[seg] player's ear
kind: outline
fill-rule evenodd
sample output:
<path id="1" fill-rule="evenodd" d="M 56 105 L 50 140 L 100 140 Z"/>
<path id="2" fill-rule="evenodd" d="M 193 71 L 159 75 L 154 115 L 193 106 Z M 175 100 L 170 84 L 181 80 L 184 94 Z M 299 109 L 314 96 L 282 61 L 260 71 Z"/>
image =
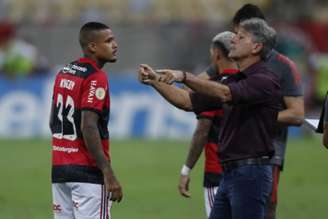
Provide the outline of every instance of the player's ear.
<path id="1" fill-rule="evenodd" d="M 97 52 L 96 51 L 96 44 L 93 42 L 89 42 L 87 47 L 89 48 L 87 49 L 93 53 Z"/>
<path id="2" fill-rule="evenodd" d="M 255 43 L 253 47 L 253 51 L 252 52 L 253 54 L 257 54 L 260 53 L 263 48 L 263 43 Z"/>
<path id="3" fill-rule="evenodd" d="M 222 54 L 221 53 L 220 49 L 216 48 L 214 49 L 216 60 L 220 60 Z"/>

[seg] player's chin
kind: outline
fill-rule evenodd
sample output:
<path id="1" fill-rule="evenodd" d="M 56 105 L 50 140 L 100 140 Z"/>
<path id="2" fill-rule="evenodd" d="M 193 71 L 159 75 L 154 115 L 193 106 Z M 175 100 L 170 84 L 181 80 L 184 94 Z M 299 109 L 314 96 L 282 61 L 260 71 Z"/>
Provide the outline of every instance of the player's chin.
<path id="1" fill-rule="evenodd" d="M 106 62 L 108 62 L 112 63 L 117 61 L 117 56 L 110 56 L 112 57 L 107 57 L 106 60 Z"/>
<path id="2" fill-rule="evenodd" d="M 110 63 L 115 63 L 117 60 L 116 56 L 115 58 L 112 58 L 108 60 Z"/>

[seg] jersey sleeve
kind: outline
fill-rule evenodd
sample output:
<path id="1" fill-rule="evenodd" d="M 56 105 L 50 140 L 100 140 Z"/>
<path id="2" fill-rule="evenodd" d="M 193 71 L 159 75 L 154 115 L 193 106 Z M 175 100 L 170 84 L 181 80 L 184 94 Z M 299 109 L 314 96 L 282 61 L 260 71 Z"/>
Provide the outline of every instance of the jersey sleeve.
<path id="1" fill-rule="evenodd" d="M 208 111 L 207 111 L 199 113 L 196 115 L 197 119 L 206 118 L 213 120 L 215 117 L 219 116 L 223 116 L 223 109 L 216 109 L 218 110 Z"/>
<path id="2" fill-rule="evenodd" d="M 280 70 L 282 71 L 281 74 L 282 79 L 281 80 L 281 85 L 282 95 L 285 96 L 302 96 L 303 94 L 301 80 L 301 75 L 297 68 L 296 64 L 291 60 L 283 55 L 278 55 L 278 59 L 280 62 L 281 67 Z"/>
<path id="3" fill-rule="evenodd" d="M 106 97 L 108 94 L 108 83 L 107 78 L 105 74 L 98 73 L 94 73 L 87 78 L 86 79 L 83 83 L 82 87 L 81 108 L 81 110 L 90 110 L 99 113 L 101 112 L 103 108 L 105 103 Z"/>
<path id="4" fill-rule="evenodd" d="M 58 73 L 54 79 L 52 90 L 52 94 L 51 99 L 54 104 L 56 89 L 57 91 L 57 86 L 56 88 L 58 77 Z"/>

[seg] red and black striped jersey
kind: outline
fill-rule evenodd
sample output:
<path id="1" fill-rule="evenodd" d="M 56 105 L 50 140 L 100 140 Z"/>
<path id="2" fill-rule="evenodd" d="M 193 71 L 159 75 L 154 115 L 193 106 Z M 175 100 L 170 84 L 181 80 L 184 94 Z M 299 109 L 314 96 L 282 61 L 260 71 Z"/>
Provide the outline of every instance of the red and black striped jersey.
<path id="1" fill-rule="evenodd" d="M 223 116 L 224 116 L 224 109 L 219 107 L 217 110 L 201 112 L 197 116 L 198 119 L 202 118 L 206 118 L 212 120 L 212 125 L 209 131 L 208 136 L 208 140 L 204 148 L 205 155 L 204 176 L 204 181 L 203 183 L 204 187 L 213 187 L 218 186 L 220 181 L 223 170 L 218 156 L 218 152 L 219 144 L 218 145 L 219 138 L 218 138 L 220 130 L 220 124 Z M 240 71 L 237 69 L 224 69 L 222 73 L 219 75 L 215 69 L 212 68 L 207 70 L 207 72 L 211 78 L 211 80 L 222 82 L 232 75 L 234 75 Z"/>
<path id="2" fill-rule="evenodd" d="M 204 118 L 212 120 L 212 124 L 208 134 L 208 139 L 206 145 L 204 146 L 205 158 L 204 172 L 208 175 L 209 173 L 210 175 L 217 174 L 221 174 L 223 171 L 218 156 L 218 137 L 220 129 L 220 125 L 223 115 L 223 109 L 217 109 L 219 110 L 203 112 L 197 115 L 198 120 L 199 119 Z M 204 186 L 208 186 L 209 184 L 218 183 L 218 180 L 210 180 L 211 177 L 207 177 L 205 176 Z M 214 185 L 212 186 L 216 186 L 218 185 Z M 209 182 L 214 181 L 211 183 Z"/>
<path id="3" fill-rule="evenodd" d="M 86 58 L 81 58 L 72 62 L 64 67 L 57 73 L 54 84 L 52 102 L 54 110 L 53 110 L 50 127 L 52 134 L 52 182 L 79 182 L 102 183 L 103 179 L 100 171 L 96 166 L 95 160 L 90 156 L 85 145 L 80 127 L 81 125 L 81 113 L 84 109 L 96 112 L 100 116 L 97 125 L 102 142 L 103 150 L 109 160 L 109 137 L 108 126 L 110 103 L 109 86 L 107 74 L 100 69 L 93 60 Z"/>

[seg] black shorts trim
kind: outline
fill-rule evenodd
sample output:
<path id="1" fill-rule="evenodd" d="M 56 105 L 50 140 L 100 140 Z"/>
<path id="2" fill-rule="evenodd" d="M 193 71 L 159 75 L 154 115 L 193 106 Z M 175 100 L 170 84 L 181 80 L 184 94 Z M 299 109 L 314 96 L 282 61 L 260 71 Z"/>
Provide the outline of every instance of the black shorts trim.
<path id="1" fill-rule="evenodd" d="M 223 174 L 207 172 L 205 172 L 204 175 L 203 186 L 207 188 L 210 187 L 218 187 L 223 176 Z"/>
<path id="2" fill-rule="evenodd" d="M 104 183 L 103 179 L 103 175 L 101 171 L 98 168 L 89 166 L 73 165 L 55 165 L 57 166 L 52 166 L 52 183 L 76 182 L 100 184 Z"/>
<path id="3" fill-rule="evenodd" d="M 92 108 L 81 108 L 81 112 L 84 111 L 89 111 L 97 113 L 100 117 L 102 113 L 100 110 L 99 110 Z"/>

